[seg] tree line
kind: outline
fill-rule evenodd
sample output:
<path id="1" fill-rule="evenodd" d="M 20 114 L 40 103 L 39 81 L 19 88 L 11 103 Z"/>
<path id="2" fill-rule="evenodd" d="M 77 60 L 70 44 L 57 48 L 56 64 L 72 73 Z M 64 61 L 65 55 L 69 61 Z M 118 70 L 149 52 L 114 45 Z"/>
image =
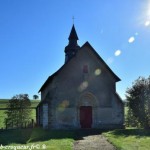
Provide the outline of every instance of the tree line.
<path id="1" fill-rule="evenodd" d="M 135 127 L 150 128 L 150 75 L 148 78 L 140 77 L 136 80 L 133 83 L 131 88 L 128 88 L 126 92 L 127 108 L 128 109 L 126 119 L 126 125 L 129 126 Z"/>

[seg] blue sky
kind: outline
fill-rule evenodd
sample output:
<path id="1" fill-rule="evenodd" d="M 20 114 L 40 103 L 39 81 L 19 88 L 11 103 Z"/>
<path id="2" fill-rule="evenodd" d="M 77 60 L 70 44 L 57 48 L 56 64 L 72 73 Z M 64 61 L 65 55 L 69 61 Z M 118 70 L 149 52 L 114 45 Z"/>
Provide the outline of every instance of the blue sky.
<path id="1" fill-rule="evenodd" d="M 72 19 L 73 15 L 75 17 L 74 21 L 76 30 L 79 38 L 78 42 L 81 47 L 87 40 L 94 48 L 109 66 L 109 67 L 123 80 L 117 83 L 117 91 L 124 100 L 127 87 L 131 87 L 133 81 L 137 79 L 140 76 L 148 77 L 150 74 L 150 8 L 150 0 L 112 0 L 114 1 L 106 0 L 0 0 L 0 98 L 10 98 L 17 94 L 24 93 L 28 93 L 31 99 L 34 94 L 38 94 L 38 91 L 47 78 L 63 65 L 65 58 L 64 49 L 68 42 L 68 37 L 73 23 Z"/>

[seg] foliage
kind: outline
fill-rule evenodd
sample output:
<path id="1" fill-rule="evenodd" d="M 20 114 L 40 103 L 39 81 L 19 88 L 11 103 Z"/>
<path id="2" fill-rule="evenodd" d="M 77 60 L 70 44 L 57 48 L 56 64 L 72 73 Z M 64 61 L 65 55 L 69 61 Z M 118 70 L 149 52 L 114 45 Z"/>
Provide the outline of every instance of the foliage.
<path id="1" fill-rule="evenodd" d="M 150 144 L 150 130 L 138 129 L 128 129 L 124 130 L 116 130 L 104 133 L 102 134 L 107 137 L 109 142 L 111 143 L 119 150 L 149 150 Z"/>
<path id="2" fill-rule="evenodd" d="M 9 126 L 13 125 L 13 127 L 16 127 L 21 126 L 25 123 L 29 121 L 31 118 L 30 116 L 31 112 L 31 108 L 30 110 L 31 103 L 29 99 L 29 96 L 26 94 L 20 94 L 15 96 L 10 100 L 9 101 L 9 102 L 7 106 L 8 110 L 6 110 L 7 118 L 5 120 L 8 126 L 9 124 Z"/>
<path id="3" fill-rule="evenodd" d="M 0 110 L 4 108 L 7 109 L 8 104 L 10 99 L 3 100 L 5 99 L 0 99 Z M 41 100 L 31 100 L 31 107 L 32 107 L 36 108 L 40 101 Z"/>
<path id="4" fill-rule="evenodd" d="M 132 126 L 138 126 L 146 128 L 150 128 L 150 75 L 147 79 L 143 77 L 139 77 L 133 84 L 132 87 L 127 89 L 126 93 L 127 93 L 126 97 L 128 104 L 128 109 L 127 122 Z"/>
<path id="5" fill-rule="evenodd" d="M 0 110 L 0 130 L 1 128 L 5 129 L 6 127 L 5 123 L 5 119 L 7 116 L 6 112 L 5 114 L 6 110 Z M 31 114 L 30 115 L 31 119 L 36 120 L 36 110 L 35 109 L 31 109 Z"/>
<path id="6" fill-rule="evenodd" d="M 5 121 L 4 121 L 7 116 L 8 115 L 4 112 L 6 112 L 9 101 L 8 99 L 0 99 L 0 129 L 3 128 L 7 127 L 5 125 Z M 30 115 L 31 119 L 36 120 L 36 110 L 35 109 L 37 105 L 38 105 L 40 101 L 38 100 L 31 100 L 31 114 Z"/>
<path id="7" fill-rule="evenodd" d="M 35 100 L 40 98 L 39 97 L 38 95 L 33 95 L 33 99 Z"/>

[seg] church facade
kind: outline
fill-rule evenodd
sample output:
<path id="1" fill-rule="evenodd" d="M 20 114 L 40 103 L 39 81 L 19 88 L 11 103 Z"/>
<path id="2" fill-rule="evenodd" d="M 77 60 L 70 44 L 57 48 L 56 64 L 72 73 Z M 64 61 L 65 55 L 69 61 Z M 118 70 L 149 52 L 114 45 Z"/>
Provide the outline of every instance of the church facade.
<path id="1" fill-rule="evenodd" d="M 74 25 L 73 26 L 69 38 L 69 42 L 65 49 L 65 63 L 60 69 L 50 76 L 48 78 L 39 91 L 41 94 L 41 101 L 36 109 L 37 123 L 40 126 L 44 128 L 67 129 L 93 128 L 105 129 L 109 129 L 124 128 L 124 104 L 119 96 L 116 91 L 116 82 L 120 81 L 120 78 L 115 74 L 98 54 L 91 45 L 87 42 L 82 46 L 80 47 L 77 42 L 78 38 Z"/>

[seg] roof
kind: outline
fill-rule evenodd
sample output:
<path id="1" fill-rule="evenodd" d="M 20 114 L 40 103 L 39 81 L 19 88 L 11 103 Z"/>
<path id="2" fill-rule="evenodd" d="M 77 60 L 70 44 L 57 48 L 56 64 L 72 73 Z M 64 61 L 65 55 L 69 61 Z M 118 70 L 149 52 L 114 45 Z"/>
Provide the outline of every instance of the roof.
<path id="1" fill-rule="evenodd" d="M 38 92 L 42 91 L 51 81 L 52 83 L 53 78 L 61 71 L 59 70 L 63 70 L 62 69 L 66 63 L 62 66 L 62 67 L 53 74 L 50 76 L 48 78 L 42 86 Z"/>
<path id="2" fill-rule="evenodd" d="M 78 40 L 78 38 L 74 25 L 73 25 L 68 39 L 70 39 L 68 40 L 74 39 Z"/>
<path id="3" fill-rule="evenodd" d="M 120 81 L 121 80 L 109 67 L 105 62 L 94 49 L 89 43 L 90 42 L 87 42 L 78 50 L 77 54 L 80 50 L 81 49 L 86 46 L 90 47 L 90 48 L 97 58 L 103 63 L 104 67 L 106 67 L 111 74 L 113 75 L 116 80 L 116 82 Z M 66 63 L 58 70 L 53 74 L 50 76 L 48 78 L 42 86 L 39 91 L 39 92 L 43 90 L 51 81 L 52 83 L 52 79 L 53 80 L 56 75 L 57 77 L 57 75 L 69 62 L 69 61 Z"/>

